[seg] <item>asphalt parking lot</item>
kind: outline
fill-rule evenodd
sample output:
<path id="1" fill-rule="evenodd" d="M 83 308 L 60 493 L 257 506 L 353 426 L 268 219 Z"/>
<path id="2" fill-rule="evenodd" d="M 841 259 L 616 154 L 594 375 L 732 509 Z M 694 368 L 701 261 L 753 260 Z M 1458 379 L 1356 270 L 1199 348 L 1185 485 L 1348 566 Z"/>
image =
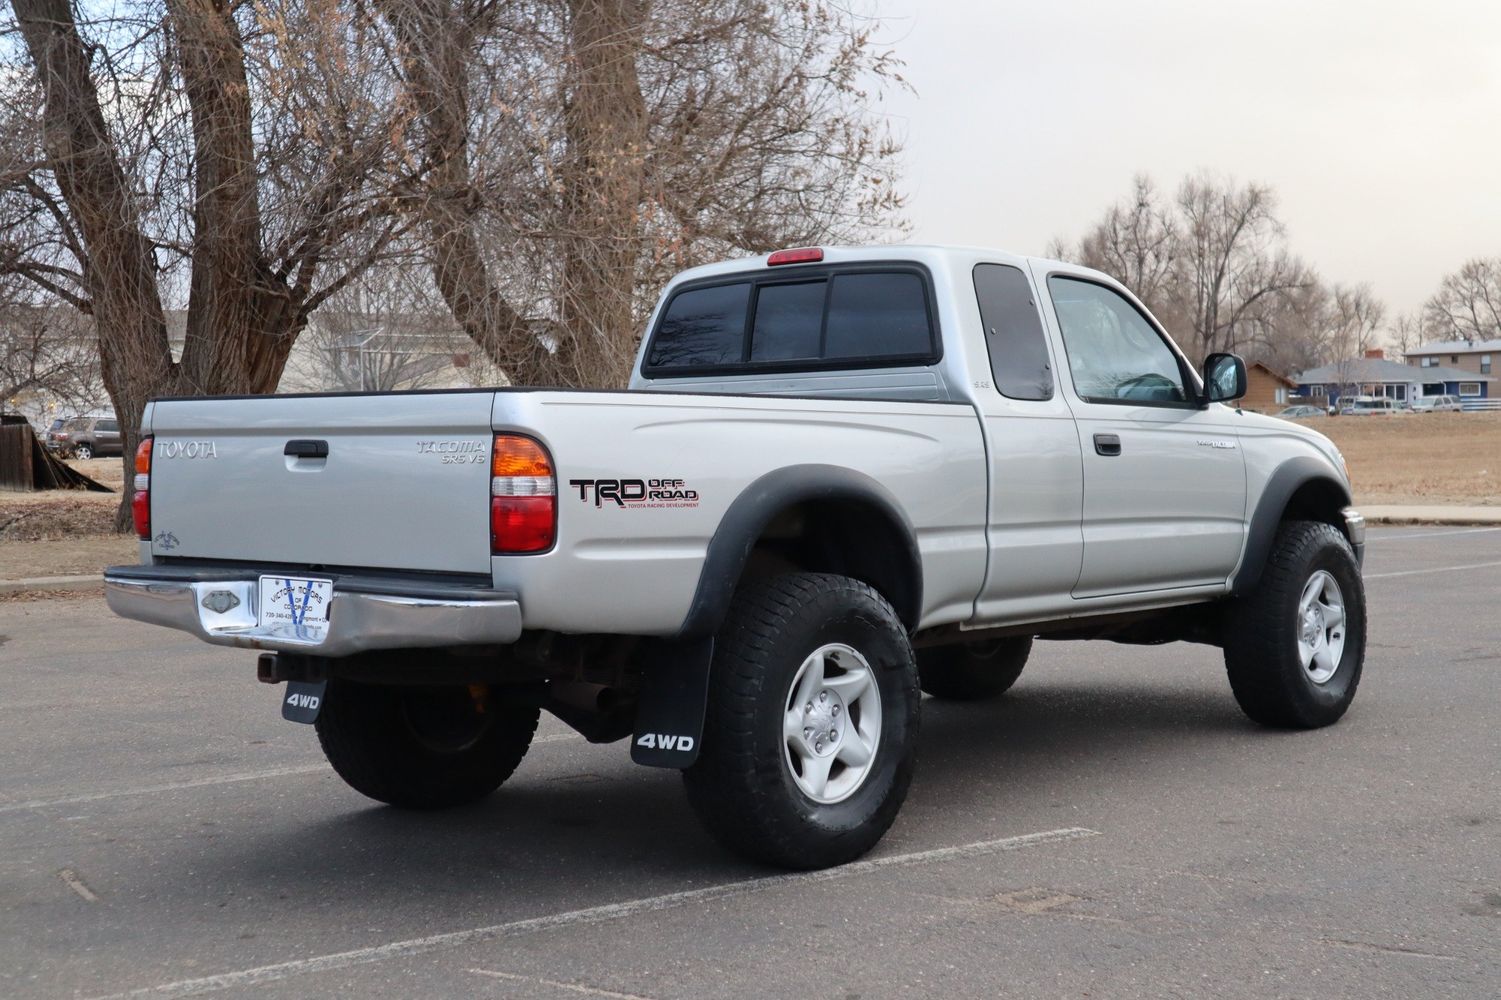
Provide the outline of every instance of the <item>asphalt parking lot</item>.
<path id="1" fill-rule="evenodd" d="M 490 801 L 455 813 L 414 815 L 376 806 L 345 787 L 324 765 L 312 729 L 280 721 L 277 689 L 254 683 L 254 657 L 111 617 L 99 598 L 0 603 L 0 997 L 437 996 L 542 998 L 855 997 L 1498 997 L 1501 984 L 1501 528 L 1372 529 L 1366 567 L 1371 623 L 1365 679 L 1350 714 L 1335 728 L 1299 734 L 1264 732 L 1243 719 L 1231 698 L 1216 649 L 1041 642 L 1014 692 L 988 707 L 926 703 L 918 776 L 898 824 L 867 861 L 825 874 L 782 876 L 735 861 L 699 831 L 674 774 L 631 766 L 624 745 L 590 746 L 550 718 L 517 775 Z"/>

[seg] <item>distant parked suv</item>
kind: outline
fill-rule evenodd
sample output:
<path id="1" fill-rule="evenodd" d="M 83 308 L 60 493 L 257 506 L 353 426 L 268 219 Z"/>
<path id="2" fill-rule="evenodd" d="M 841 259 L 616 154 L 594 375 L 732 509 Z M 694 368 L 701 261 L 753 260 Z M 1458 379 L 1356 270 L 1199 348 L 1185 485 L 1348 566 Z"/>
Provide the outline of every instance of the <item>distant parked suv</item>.
<path id="1" fill-rule="evenodd" d="M 118 456 L 122 454 L 122 440 L 118 420 L 112 416 L 97 417 L 77 417 L 69 420 L 56 432 L 49 431 L 49 437 L 56 441 L 56 450 L 68 457 L 87 459 L 97 456 Z"/>
<path id="2" fill-rule="evenodd" d="M 1437 396 L 1421 397 L 1413 400 L 1411 408 L 1414 413 L 1444 412 L 1461 412 L 1463 408 L 1459 396 L 1441 395 Z"/>

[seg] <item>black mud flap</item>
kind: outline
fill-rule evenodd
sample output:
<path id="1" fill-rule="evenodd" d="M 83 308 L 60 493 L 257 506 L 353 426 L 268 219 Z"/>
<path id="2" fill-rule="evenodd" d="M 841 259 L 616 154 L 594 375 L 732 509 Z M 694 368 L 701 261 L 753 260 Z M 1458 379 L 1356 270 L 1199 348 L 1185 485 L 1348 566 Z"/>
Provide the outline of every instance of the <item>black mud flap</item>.
<path id="1" fill-rule="evenodd" d="M 288 681 L 282 705 L 282 716 L 285 720 L 306 724 L 314 724 L 323 705 L 327 680 L 316 681 Z"/>
<path id="2" fill-rule="evenodd" d="M 702 737 L 713 649 L 712 637 L 699 640 L 660 643 L 651 650 L 637 713 L 631 751 L 633 761 L 641 765 L 681 769 L 689 767 L 697 758 Z"/>

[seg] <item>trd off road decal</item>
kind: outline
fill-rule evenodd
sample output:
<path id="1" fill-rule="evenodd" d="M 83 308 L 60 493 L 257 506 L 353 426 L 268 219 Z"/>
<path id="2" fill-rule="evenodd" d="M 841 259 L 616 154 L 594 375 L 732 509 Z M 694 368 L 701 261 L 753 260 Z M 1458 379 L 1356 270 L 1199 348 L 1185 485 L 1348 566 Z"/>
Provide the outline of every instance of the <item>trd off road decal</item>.
<path id="1" fill-rule="evenodd" d="M 618 507 L 643 508 L 690 508 L 699 506 L 698 491 L 687 488 L 682 479 L 569 479 L 569 485 L 577 489 L 579 499 L 586 504 L 592 500 L 594 507 L 603 507 L 607 501 Z"/>

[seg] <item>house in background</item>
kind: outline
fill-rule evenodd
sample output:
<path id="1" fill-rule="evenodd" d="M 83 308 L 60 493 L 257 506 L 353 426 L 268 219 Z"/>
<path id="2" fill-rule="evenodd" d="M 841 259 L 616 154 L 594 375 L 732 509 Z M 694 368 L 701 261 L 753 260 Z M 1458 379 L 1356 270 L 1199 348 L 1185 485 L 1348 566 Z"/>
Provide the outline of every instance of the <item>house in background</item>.
<path id="1" fill-rule="evenodd" d="M 1482 375 L 1493 375 L 1493 360 L 1501 360 L 1501 337 L 1485 340 L 1465 340 L 1434 342 L 1422 345 L 1405 353 L 1407 364 L 1429 369 L 1447 367 Z"/>
<path id="2" fill-rule="evenodd" d="M 1363 395 L 1388 398 L 1405 403 L 1424 396 L 1453 395 L 1466 399 L 1485 399 L 1491 396 L 1491 383 L 1496 380 L 1494 376 L 1443 366 L 1415 366 L 1388 360 L 1379 348 L 1362 358 L 1340 361 L 1305 371 L 1295 376 L 1302 395 L 1327 395 L 1330 405 L 1335 405 L 1342 395 Z"/>
<path id="3" fill-rule="evenodd" d="M 1299 393 L 1299 383 L 1290 377 L 1280 374 L 1261 362 L 1249 364 L 1247 370 L 1247 393 L 1240 402 L 1243 408 L 1266 413 L 1275 413 L 1299 400 L 1291 399 Z"/>

